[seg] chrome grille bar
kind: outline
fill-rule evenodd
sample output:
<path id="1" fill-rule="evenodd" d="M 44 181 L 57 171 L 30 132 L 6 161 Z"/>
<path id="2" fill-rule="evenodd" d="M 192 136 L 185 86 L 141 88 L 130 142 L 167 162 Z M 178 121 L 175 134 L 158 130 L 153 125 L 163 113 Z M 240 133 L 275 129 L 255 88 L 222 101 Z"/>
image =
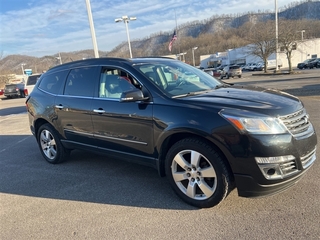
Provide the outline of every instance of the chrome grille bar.
<path id="1" fill-rule="evenodd" d="M 316 159 L 316 147 L 315 149 L 306 155 L 301 157 L 300 160 L 301 158 L 302 167 L 305 169 L 309 167 Z"/>
<path id="2" fill-rule="evenodd" d="M 312 130 L 311 125 L 308 114 L 307 114 L 305 109 L 302 109 L 292 114 L 287 115 L 279 117 L 279 118 L 283 123 L 291 134 L 296 137 L 299 137 L 305 134 L 310 134 L 308 133 Z"/>

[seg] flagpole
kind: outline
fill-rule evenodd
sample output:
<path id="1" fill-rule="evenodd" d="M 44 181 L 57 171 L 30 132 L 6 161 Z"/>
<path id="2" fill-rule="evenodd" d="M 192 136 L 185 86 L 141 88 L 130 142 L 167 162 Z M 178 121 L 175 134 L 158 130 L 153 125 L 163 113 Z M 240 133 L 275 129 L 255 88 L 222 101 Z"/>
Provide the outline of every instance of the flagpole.
<path id="1" fill-rule="evenodd" d="M 175 11 L 175 15 L 176 29 L 176 34 L 178 41 L 179 54 L 181 52 L 180 49 L 180 41 L 178 35 L 177 21 L 176 13 L 176 9 Z"/>

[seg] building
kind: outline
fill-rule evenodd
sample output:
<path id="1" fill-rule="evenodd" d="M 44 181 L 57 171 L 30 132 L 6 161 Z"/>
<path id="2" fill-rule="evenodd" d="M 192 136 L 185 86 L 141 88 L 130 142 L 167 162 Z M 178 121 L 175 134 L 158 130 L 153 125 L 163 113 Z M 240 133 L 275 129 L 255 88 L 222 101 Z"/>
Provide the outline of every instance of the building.
<path id="1" fill-rule="evenodd" d="M 213 54 L 200 56 L 200 67 L 205 68 L 216 67 L 221 65 L 236 64 L 241 64 L 256 63 L 264 61 L 257 56 L 249 54 L 249 49 L 248 45 L 243 47 L 234 49 L 230 49 L 225 52 L 220 52 Z M 320 58 L 320 38 L 315 39 L 307 39 L 296 42 L 295 50 L 292 51 L 291 63 L 293 68 L 297 66 L 297 64 L 311 58 Z M 289 68 L 288 60 L 283 48 L 280 46 L 278 54 L 278 64 L 283 68 Z M 268 62 L 275 64 L 275 54 L 271 54 L 268 59 Z"/>

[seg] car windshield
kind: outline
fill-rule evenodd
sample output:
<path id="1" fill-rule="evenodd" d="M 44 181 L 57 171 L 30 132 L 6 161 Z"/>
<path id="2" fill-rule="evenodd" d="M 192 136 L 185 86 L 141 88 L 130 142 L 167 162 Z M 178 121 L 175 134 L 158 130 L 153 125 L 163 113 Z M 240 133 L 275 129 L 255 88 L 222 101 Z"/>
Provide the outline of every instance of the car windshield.
<path id="1" fill-rule="evenodd" d="M 221 82 L 208 74 L 194 67 L 179 61 L 165 61 L 167 62 L 158 61 L 160 62 L 144 63 L 134 65 L 134 67 L 144 74 L 148 78 L 156 85 L 167 95 L 174 98 L 187 96 L 190 95 L 201 94 L 205 92 L 210 91 L 217 88 L 217 86 L 221 86 Z"/>
<path id="2" fill-rule="evenodd" d="M 235 65 L 234 66 L 230 66 L 230 69 L 236 69 L 241 68 L 239 66 Z"/>

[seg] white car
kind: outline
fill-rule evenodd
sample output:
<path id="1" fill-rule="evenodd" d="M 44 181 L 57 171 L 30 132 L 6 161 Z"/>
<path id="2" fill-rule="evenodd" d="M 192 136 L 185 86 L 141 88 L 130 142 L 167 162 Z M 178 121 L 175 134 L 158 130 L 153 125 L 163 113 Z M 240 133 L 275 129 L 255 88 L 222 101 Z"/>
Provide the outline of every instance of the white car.
<path id="1" fill-rule="evenodd" d="M 39 78 L 40 78 L 41 74 L 36 74 L 28 76 L 28 78 L 26 82 L 25 88 L 27 89 L 27 94 L 29 95 L 32 91 L 35 85 Z"/>

